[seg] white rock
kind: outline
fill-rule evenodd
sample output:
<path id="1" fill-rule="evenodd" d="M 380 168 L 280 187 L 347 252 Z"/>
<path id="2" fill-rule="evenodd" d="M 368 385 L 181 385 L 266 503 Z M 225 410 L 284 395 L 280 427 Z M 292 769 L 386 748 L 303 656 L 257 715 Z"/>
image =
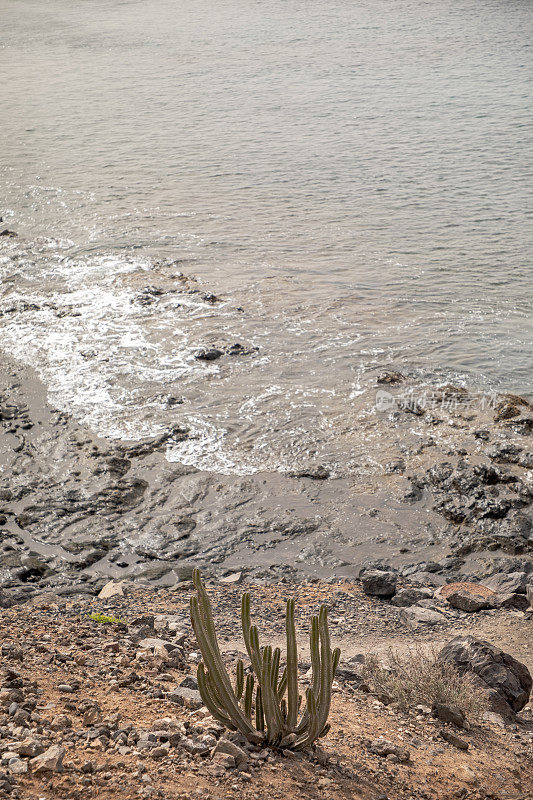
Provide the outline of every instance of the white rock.
<path id="1" fill-rule="evenodd" d="M 116 582 L 112 580 L 103 586 L 98 596 L 99 599 L 109 599 L 116 596 L 122 596 L 124 593 L 123 587 L 124 581 Z"/>
<path id="2" fill-rule="evenodd" d="M 236 584 L 240 582 L 242 577 L 242 572 L 237 572 L 225 576 L 220 579 L 220 583 L 231 584 Z"/>
<path id="3" fill-rule="evenodd" d="M 8 765 L 9 771 L 13 774 L 18 775 L 23 774 L 28 772 L 28 766 L 27 761 L 24 761 L 18 758 L 13 758 Z"/>

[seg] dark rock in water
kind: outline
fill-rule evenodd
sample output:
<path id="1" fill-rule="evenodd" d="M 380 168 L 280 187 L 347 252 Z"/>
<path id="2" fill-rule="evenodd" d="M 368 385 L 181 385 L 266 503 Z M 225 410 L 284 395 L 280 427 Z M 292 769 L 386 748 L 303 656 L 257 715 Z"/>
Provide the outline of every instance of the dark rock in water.
<path id="1" fill-rule="evenodd" d="M 498 593 L 503 594 L 518 593 L 525 594 L 527 585 L 533 582 L 533 577 L 524 572 L 514 572 L 510 573 L 497 573 L 483 580 L 483 585 Z"/>
<path id="2" fill-rule="evenodd" d="M 169 407 L 173 407 L 177 405 L 180 405 L 184 403 L 184 399 L 182 397 L 178 397 L 171 395 L 169 395 L 166 400 L 166 405 Z"/>
<path id="3" fill-rule="evenodd" d="M 533 431 L 533 415 L 523 414 L 521 416 L 510 420 L 503 425 L 518 434 L 525 436 L 529 434 Z"/>
<path id="4" fill-rule="evenodd" d="M 455 403 L 463 401 L 469 397 L 469 393 L 464 387 L 448 384 L 437 388 L 434 393 L 435 399 L 440 403 L 445 405 L 451 401 Z"/>
<path id="5" fill-rule="evenodd" d="M 439 659 L 452 664 L 463 674 L 471 673 L 476 678 L 479 685 L 486 689 L 494 712 L 509 716 L 521 710 L 528 702 L 533 682 L 527 667 L 499 648 L 485 641 L 472 636 L 459 636 L 448 643 L 439 653 Z"/>
<path id="6" fill-rule="evenodd" d="M 5 237 L 14 238 L 18 236 L 16 232 L 8 230 L 9 229 L 4 229 L 4 230 L 0 232 L 0 236 Z"/>
<path id="7" fill-rule="evenodd" d="M 210 292 L 205 292 L 207 293 L 202 294 L 202 299 L 206 302 L 213 304 L 217 302 L 219 302 L 219 298 L 214 294 Z"/>
<path id="8" fill-rule="evenodd" d="M 209 361 L 213 361 L 219 359 L 223 355 L 223 351 L 214 348 L 210 349 L 204 349 L 198 352 L 195 356 L 195 360 Z"/>
<path id="9" fill-rule="evenodd" d="M 165 432 L 146 441 L 142 441 L 132 445 L 121 445 L 117 448 L 119 452 L 128 457 L 129 459 L 147 455 L 164 449 L 168 443 L 183 441 L 188 438 L 189 430 L 179 425 L 174 425 Z"/>
<path id="10" fill-rule="evenodd" d="M 399 590 L 392 599 L 392 604 L 399 607 L 409 607 L 414 605 L 422 599 L 428 599 L 432 597 L 434 593 L 429 589 L 419 588 L 405 588 Z"/>
<path id="11" fill-rule="evenodd" d="M 329 478 L 330 474 L 329 470 L 322 465 L 318 465 L 315 467 L 311 467 L 307 469 L 302 470 L 288 473 L 290 477 L 303 478 L 310 478 L 314 480 L 324 480 Z"/>
<path id="12" fill-rule="evenodd" d="M 412 414 L 416 416 L 423 416 L 425 413 L 425 409 L 415 401 L 412 401 L 404 403 L 399 403 L 399 407 L 404 411 Z"/>
<path id="13" fill-rule="evenodd" d="M 258 351 L 260 349 L 257 347 L 246 347 L 239 343 L 236 343 L 226 348 L 226 353 L 231 356 L 243 356 L 250 355 Z"/>
<path id="14" fill-rule="evenodd" d="M 499 463 L 503 463 L 514 464 L 518 463 L 519 457 L 522 452 L 522 448 L 510 443 L 504 444 L 496 444 L 486 450 L 485 453 L 490 459 Z"/>
<path id="15" fill-rule="evenodd" d="M 508 394 L 510 395 L 504 395 L 502 400 L 496 405 L 494 420 L 498 422 L 518 417 L 526 409 L 530 409 L 531 407 L 530 403 L 524 398 L 517 395 Z"/>
<path id="16" fill-rule="evenodd" d="M 460 728 L 464 727 L 465 720 L 465 716 L 461 710 L 456 706 L 443 703 L 435 702 L 432 707 L 433 716 L 446 723 L 450 723 Z"/>
<path id="17" fill-rule="evenodd" d="M 402 373 L 395 371 L 388 371 L 380 374 L 377 379 L 377 384 L 387 384 L 392 385 L 400 383 L 406 378 Z"/>
<path id="18" fill-rule="evenodd" d="M 363 571 L 360 575 L 364 592 L 368 595 L 384 598 L 392 598 L 396 592 L 397 581 L 397 577 L 396 573 L 386 570 L 371 569 Z"/>
<path id="19" fill-rule="evenodd" d="M 142 292 L 133 299 L 131 302 L 146 306 L 153 304 L 157 299 L 165 294 L 165 290 L 160 287 L 154 286 L 146 286 L 142 291 Z"/>

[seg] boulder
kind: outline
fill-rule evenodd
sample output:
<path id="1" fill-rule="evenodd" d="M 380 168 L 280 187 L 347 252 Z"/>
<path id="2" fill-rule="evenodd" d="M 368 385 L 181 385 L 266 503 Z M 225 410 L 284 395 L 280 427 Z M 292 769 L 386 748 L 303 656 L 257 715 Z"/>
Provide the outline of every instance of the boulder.
<path id="1" fill-rule="evenodd" d="M 483 585 L 500 594 L 520 593 L 525 594 L 528 584 L 533 581 L 526 572 L 514 572 L 510 573 L 497 573 L 483 580 Z"/>
<path id="2" fill-rule="evenodd" d="M 27 762 L 22 760 L 18 758 L 11 758 L 8 763 L 9 770 L 11 774 L 18 775 L 24 774 L 28 772 L 28 767 Z"/>
<path id="3" fill-rule="evenodd" d="M 113 580 L 105 584 L 98 595 L 98 599 L 108 599 L 112 598 L 116 596 L 122 596 L 124 593 L 123 586 L 125 581 L 115 582 Z"/>
<path id="4" fill-rule="evenodd" d="M 44 752 L 45 748 L 38 739 L 27 738 L 13 747 L 13 750 L 17 752 L 20 757 L 27 758 L 34 758 Z"/>
<path id="5" fill-rule="evenodd" d="M 195 710 L 203 706 L 203 702 L 199 691 L 181 686 L 176 688 L 168 695 L 168 699 L 175 704 L 182 706 L 191 710 Z"/>
<path id="6" fill-rule="evenodd" d="M 528 610 L 530 604 L 526 594 L 518 594 L 510 593 L 508 594 L 496 594 L 491 602 L 491 607 L 496 608 L 511 608 L 523 611 Z"/>
<path id="7" fill-rule="evenodd" d="M 470 613 L 480 611 L 488 608 L 489 606 L 487 600 L 476 595 L 472 595 L 466 591 L 460 590 L 450 595 L 448 599 L 450 606 L 459 610 Z"/>
<path id="8" fill-rule="evenodd" d="M 176 643 L 167 640 L 151 637 L 147 637 L 138 642 L 138 646 L 139 650 L 149 650 L 153 651 L 154 655 L 160 655 L 165 656 L 177 649 Z"/>
<path id="9" fill-rule="evenodd" d="M 417 606 L 413 606 L 409 608 L 403 608 L 400 612 L 399 619 L 402 624 L 409 628 L 414 629 L 422 625 L 432 626 L 446 621 L 447 617 L 443 614 L 437 611 L 431 609 L 423 608 Z"/>
<path id="10" fill-rule="evenodd" d="M 491 598 L 496 594 L 491 590 L 479 591 L 478 587 L 474 584 L 466 584 L 455 589 L 447 594 L 446 599 L 450 606 L 465 612 L 476 612 L 491 607 Z"/>
<path id="11" fill-rule="evenodd" d="M 224 576 L 224 577 L 220 578 L 220 582 L 226 584 L 237 584 L 241 582 L 242 576 L 242 572 L 241 571 L 233 573 Z"/>
<path id="12" fill-rule="evenodd" d="M 414 605 L 421 600 L 426 599 L 430 599 L 433 595 L 433 591 L 430 589 L 410 587 L 412 588 L 407 588 L 401 589 L 393 596 L 391 603 L 399 607 L 409 607 Z"/>
<path id="13" fill-rule="evenodd" d="M 526 705 L 529 699 L 533 681 L 527 667 L 499 648 L 485 641 L 470 635 L 456 637 L 440 651 L 439 658 L 443 661 L 453 664 L 462 674 L 469 673 L 476 677 L 476 682 L 487 690 L 493 710 L 507 716 L 512 716 Z"/>
<path id="14" fill-rule="evenodd" d="M 432 587 L 437 588 L 445 584 L 445 580 L 444 576 L 424 570 L 409 575 L 409 581 L 414 584 L 418 584 L 419 586 Z"/>
<path id="15" fill-rule="evenodd" d="M 475 612 L 492 607 L 496 594 L 492 589 L 473 582 L 464 581 L 451 583 L 441 587 L 436 594 L 437 597 L 445 600 L 454 608 L 467 612 Z"/>
<path id="16" fill-rule="evenodd" d="M 30 764 L 33 773 L 38 774 L 42 772 L 61 772 L 63 768 L 62 764 L 65 753 L 65 749 L 59 745 L 52 745 L 43 753 L 34 758 L 31 759 Z"/>
<path id="17" fill-rule="evenodd" d="M 377 379 L 377 384 L 387 384 L 392 385 L 400 383 L 403 381 L 405 376 L 401 373 L 397 371 L 387 371 L 380 374 Z"/>
<path id="18" fill-rule="evenodd" d="M 54 717 L 51 722 L 50 726 L 53 731 L 64 731 L 72 727 L 72 720 L 67 715 L 63 714 L 59 714 Z"/>
<path id="19" fill-rule="evenodd" d="M 212 762 L 215 765 L 219 765 L 225 769 L 232 769 L 236 767 L 236 762 L 234 756 L 227 753 L 218 752 L 213 755 Z"/>
<path id="20" fill-rule="evenodd" d="M 397 576 L 395 572 L 388 570 L 370 569 L 364 571 L 361 575 L 363 590 L 367 595 L 385 598 L 390 598 L 394 596 L 396 592 Z"/>

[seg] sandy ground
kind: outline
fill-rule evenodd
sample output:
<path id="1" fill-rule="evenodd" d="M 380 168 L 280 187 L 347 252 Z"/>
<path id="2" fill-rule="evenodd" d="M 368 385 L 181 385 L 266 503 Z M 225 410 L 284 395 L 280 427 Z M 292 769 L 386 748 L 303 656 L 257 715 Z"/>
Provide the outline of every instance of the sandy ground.
<path id="1" fill-rule="evenodd" d="M 403 714 L 367 692 L 358 690 L 353 682 L 339 678 L 336 683 L 331 714 L 331 731 L 316 751 L 296 755 L 273 753 L 265 760 L 254 755 L 239 769 L 216 769 L 208 746 L 204 753 L 188 753 L 189 742 L 221 733 L 202 709 L 182 705 L 171 693 L 187 675 L 195 672 L 196 645 L 188 623 L 189 584 L 179 588 L 155 590 L 126 585 L 125 595 L 107 601 L 77 597 L 67 599 L 48 594 L 2 612 L 1 667 L 4 688 L 16 675 L 26 702 L 35 699 L 35 708 L 20 730 L 9 720 L 5 689 L 0 689 L 0 752 L 15 742 L 37 737 L 47 745 L 58 742 L 65 750 L 62 772 L 16 775 L 9 796 L 23 799 L 102 798 L 106 800 L 152 797 L 173 800 L 191 798 L 264 800 L 271 798 L 390 800 L 466 798 L 500 800 L 528 800 L 533 790 L 533 713 L 530 705 L 519 715 L 517 723 L 506 728 L 492 720 L 459 732 L 416 709 Z M 434 630 L 416 636 L 397 625 L 398 610 L 386 603 L 362 597 L 360 586 L 348 583 L 331 584 L 317 583 L 295 587 L 280 584 L 261 587 L 253 592 L 253 613 L 265 642 L 279 639 L 285 597 L 295 594 L 301 658 L 305 661 L 305 642 L 310 614 L 325 600 L 330 607 L 332 643 L 343 648 L 341 666 L 354 653 L 385 652 L 391 645 L 406 649 L 415 642 L 439 645 L 463 630 L 493 641 L 533 668 L 531 617 L 523 612 L 503 611 L 466 615 L 460 624 L 456 618 Z M 244 648 L 239 635 L 238 602 L 241 588 L 214 584 L 209 587 L 221 641 L 230 665 Z M 166 726 L 180 732 L 180 742 L 168 749 L 140 749 L 131 739 L 131 731 L 159 731 Z M 373 754 L 369 744 L 380 736 L 410 751 L 406 764 Z M 144 648 L 139 636 L 150 635 L 183 642 L 170 658 Z M 466 752 L 443 740 L 439 731 L 449 728 L 470 746 Z M 96 611 L 123 622 L 95 622 L 88 616 Z M 173 621 L 178 634 L 160 630 L 166 619 Z M 113 739 L 121 731 L 129 732 L 126 745 Z M 88 707 L 99 708 L 97 718 L 86 716 Z M 156 618 L 159 631 L 149 629 Z"/>

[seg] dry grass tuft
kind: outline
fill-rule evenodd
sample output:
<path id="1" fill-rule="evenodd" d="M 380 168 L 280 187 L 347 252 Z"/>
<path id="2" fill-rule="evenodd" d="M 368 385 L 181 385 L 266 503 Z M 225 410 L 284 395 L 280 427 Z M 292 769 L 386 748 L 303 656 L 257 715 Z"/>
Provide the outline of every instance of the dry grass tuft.
<path id="1" fill-rule="evenodd" d="M 401 711 L 409 711 L 419 704 L 430 707 L 435 703 L 443 703 L 458 707 L 470 722 L 480 722 L 489 706 L 486 694 L 469 675 L 461 675 L 452 664 L 440 661 L 436 650 L 414 647 L 405 654 L 401 655 L 393 650 L 389 650 L 387 666 L 383 666 L 375 655 L 367 657 L 365 664 L 365 678 L 376 691 L 388 695 Z"/>

